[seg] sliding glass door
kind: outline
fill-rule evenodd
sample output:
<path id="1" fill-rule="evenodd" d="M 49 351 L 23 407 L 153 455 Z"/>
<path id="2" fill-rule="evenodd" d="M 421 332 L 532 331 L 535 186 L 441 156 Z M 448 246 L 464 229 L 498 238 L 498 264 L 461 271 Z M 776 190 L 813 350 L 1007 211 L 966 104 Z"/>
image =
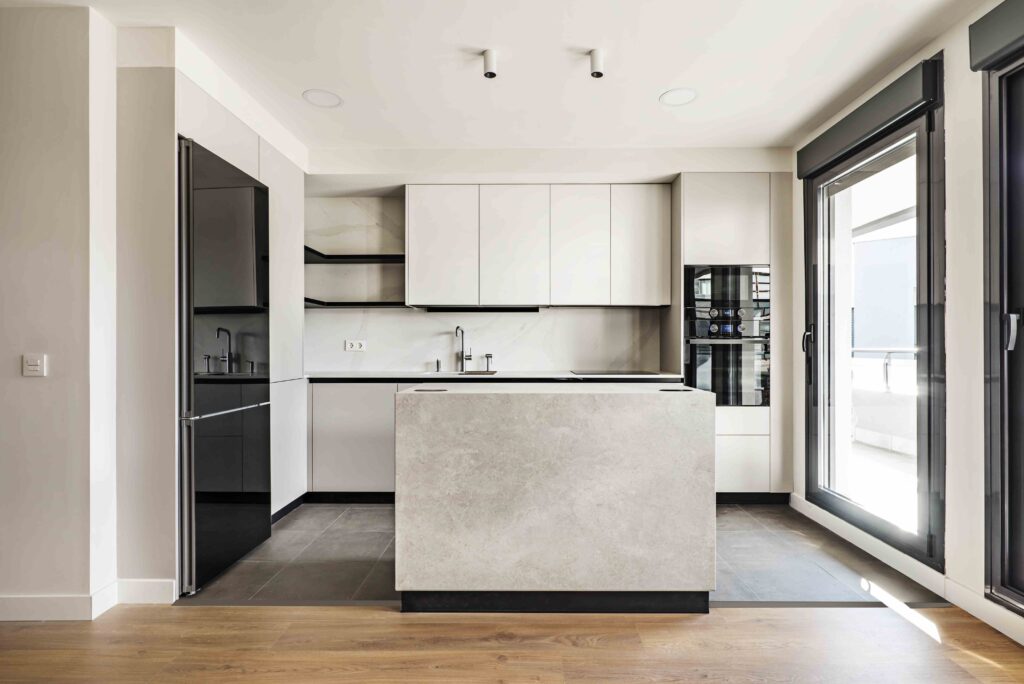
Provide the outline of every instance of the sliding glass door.
<path id="1" fill-rule="evenodd" d="M 987 317 L 986 326 L 986 451 L 987 471 L 988 593 L 991 598 L 1020 613 L 1024 613 L 1024 271 L 1019 266 L 1024 258 L 1024 58 L 1007 67 L 988 73 L 988 90 L 986 139 L 988 201 L 985 231 L 987 244 L 986 281 Z"/>
<path id="2" fill-rule="evenodd" d="M 935 413 L 941 399 L 941 279 L 942 243 L 933 223 L 929 118 L 922 117 L 806 182 L 808 270 L 808 330 L 804 340 L 808 373 L 808 428 L 807 499 L 932 566 L 941 566 L 942 487 L 940 414 Z"/>

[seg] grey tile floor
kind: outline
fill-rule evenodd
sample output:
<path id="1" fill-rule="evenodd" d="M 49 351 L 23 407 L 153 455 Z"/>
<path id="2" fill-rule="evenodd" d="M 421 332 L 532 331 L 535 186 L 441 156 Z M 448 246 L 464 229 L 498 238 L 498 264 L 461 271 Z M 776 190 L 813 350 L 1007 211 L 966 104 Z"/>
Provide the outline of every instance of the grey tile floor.
<path id="1" fill-rule="evenodd" d="M 769 505 L 719 505 L 717 511 L 717 590 L 710 595 L 716 605 L 755 603 L 875 605 L 883 595 L 911 605 L 943 604 L 941 598 L 789 508 Z M 394 506 L 373 504 L 357 505 L 304 504 L 274 525 L 270 538 L 185 603 L 226 605 L 261 604 L 327 604 L 372 601 L 398 601 L 394 586 Z"/>

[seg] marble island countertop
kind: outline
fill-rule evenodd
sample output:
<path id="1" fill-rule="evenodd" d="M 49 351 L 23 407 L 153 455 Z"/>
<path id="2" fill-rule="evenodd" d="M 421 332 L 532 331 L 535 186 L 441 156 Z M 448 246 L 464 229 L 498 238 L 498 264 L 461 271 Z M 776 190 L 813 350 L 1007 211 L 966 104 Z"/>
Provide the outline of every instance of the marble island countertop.
<path id="1" fill-rule="evenodd" d="M 588 382 L 639 382 L 656 383 L 671 382 L 678 383 L 683 381 L 683 375 L 675 373 L 633 374 L 610 373 L 606 375 L 578 375 L 570 371 L 498 371 L 492 375 L 478 374 L 464 374 L 454 371 L 361 371 L 312 371 L 306 373 L 306 378 L 313 382 L 378 381 L 407 382 L 489 382 L 493 383 L 538 381 L 543 382 L 573 381 Z"/>
<path id="2" fill-rule="evenodd" d="M 400 391 L 399 394 L 429 393 L 434 394 L 446 393 L 455 394 L 631 394 L 645 395 L 664 393 L 688 393 L 711 394 L 688 387 L 676 382 L 649 382 L 645 383 L 625 382 L 598 382 L 564 383 L 538 382 L 508 383 L 493 382 L 491 383 L 434 383 L 417 385 Z"/>

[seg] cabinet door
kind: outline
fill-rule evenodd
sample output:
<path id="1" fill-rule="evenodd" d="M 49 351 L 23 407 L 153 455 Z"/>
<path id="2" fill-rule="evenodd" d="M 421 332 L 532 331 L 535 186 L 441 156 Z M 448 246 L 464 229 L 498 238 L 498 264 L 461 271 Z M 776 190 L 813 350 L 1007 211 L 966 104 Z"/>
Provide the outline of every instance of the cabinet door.
<path id="1" fill-rule="evenodd" d="M 715 476 L 717 492 L 770 492 L 770 437 L 766 435 L 727 435 L 716 437 L 716 465 Z"/>
<path id="2" fill-rule="evenodd" d="M 309 404 L 307 381 L 303 379 L 269 384 L 272 410 L 270 439 L 271 449 L 271 511 L 276 512 L 306 492 L 308 488 L 307 419 Z"/>
<path id="3" fill-rule="evenodd" d="M 394 396 L 398 386 L 394 383 L 315 383 L 313 388 L 312 435 L 312 478 L 314 491 L 355 492 L 394 492 L 394 447 L 395 441 Z"/>
<path id="4" fill-rule="evenodd" d="M 610 185 L 551 185 L 551 305 L 610 305 Z"/>
<path id="5" fill-rule="evenodd" d="M 685 264 L 729 265 L 736 264 L 769 264 L 770 248 L 770 192 L 769 173 L 688 173 L 683 176 L 683 230 L 684 242 L 683 258 Z"/>
<path id="6" fill-rule="evenodd" d="M 406 303 L 412 305 L 432 305 L 475 306 L 479 304 L 479 185 L 413 185 L 406 188 L 407 243 L 406 268 Z"/>
<path id="7" fill-rule="evenodd" d="M 611 185 L 611 304 L 641 306 L 671 304 L 670 272 L 671 266 L 670 240 L 671 210 L 671 186 L 662 184 Z"/>
<path id="8" fill-rule="evenodd" d="M 548 305 L 550 301 L 550 185 L 485 185 L 480 187 L 480 305 Z"/>
<path id="9" fill-rule="evenodd" d="M 304 222 L 304 173 L 265 141 L 260 140 L 260 180 L 270 187 L 269 193 L 270 367 L 270 381 L 299 379 L 303 376 L 304 276 L 303 244 Z"/>
<path id="10" fill-rule="evenodd" d="M 193 191 L 194 241 L 193 248 L 194 292 L 194 307 L 253 307 L 261 305 L 257 284 L 256 206 L 253 188 L 210 188 Z"/>

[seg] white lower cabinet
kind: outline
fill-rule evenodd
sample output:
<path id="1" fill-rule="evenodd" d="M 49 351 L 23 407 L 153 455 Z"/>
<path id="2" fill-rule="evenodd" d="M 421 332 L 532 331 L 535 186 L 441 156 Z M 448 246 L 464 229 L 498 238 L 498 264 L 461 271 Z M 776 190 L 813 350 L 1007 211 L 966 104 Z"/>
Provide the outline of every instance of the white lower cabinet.
<path id="1" fill-rule="evenodd" d="M 716 492 L 768 492 L 770 488 L 770 474 L 769 459 L 770 437 L 765 435 L 716 436 Z"/>
<path id="2" fill-rule="evenodd" d="M 271 418 L 271 511 L 277 512 L 307 491 L 307 382 L 304 378 L 282 382 L 270 382 Z"/>
<path id="3" fill-rule="evenodd" d="M 313 383 L 312 388 L 312 481 L 313 491 L 350 492 L 394 492 L 394 449 L 395 445 L 394 396 L 399 386 L 394 383 Z"/>
<path id="4" fill-rule="evenodd" d="M 717 407 L 716 415 L 716 491 L 729 493 L 748 492 L 765 493 L 771 491 L 770 459 L 770 409 L 766 407 Z"/>

